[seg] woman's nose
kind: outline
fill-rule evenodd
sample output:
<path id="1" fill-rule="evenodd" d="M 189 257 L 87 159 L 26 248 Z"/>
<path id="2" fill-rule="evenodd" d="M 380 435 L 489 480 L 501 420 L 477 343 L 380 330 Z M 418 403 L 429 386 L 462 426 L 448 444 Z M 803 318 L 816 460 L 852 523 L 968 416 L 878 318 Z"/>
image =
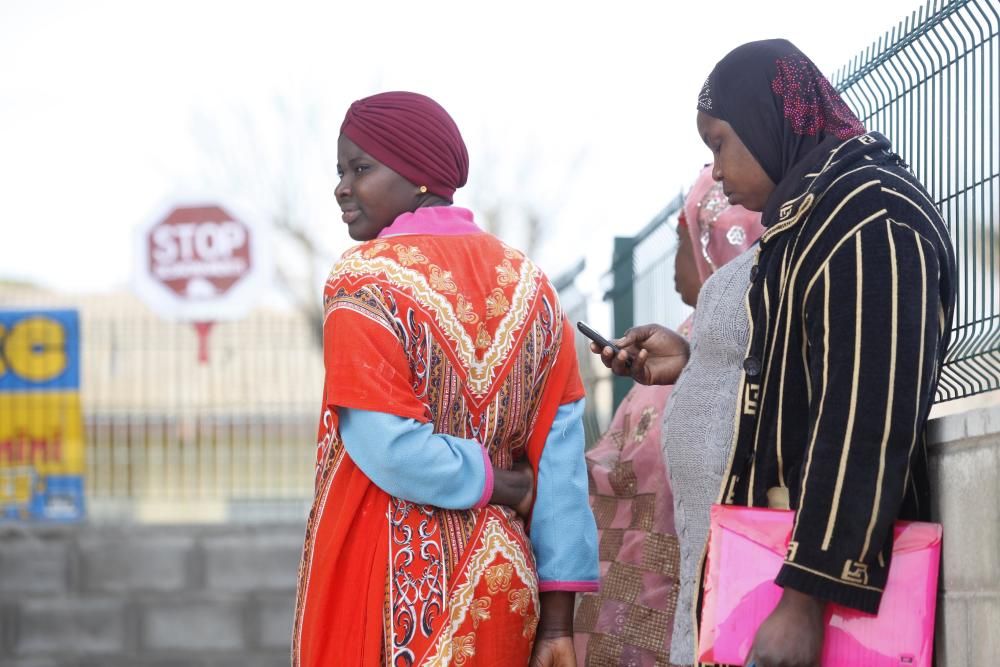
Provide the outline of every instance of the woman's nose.
<path id="1" fill-rule="evenodd" d="M 335 196 L 338 200 L 350 195 L 350 189 L 349 185 L 344 178 L 341 178 L 337 185 L 335 187 Z"/>
<path id="2" fill-rule="evenodd" d="M 711 174 L 714 181 L 721 181 L 723 177 L 721 169 L 717 162 L 713 165 Z"/>

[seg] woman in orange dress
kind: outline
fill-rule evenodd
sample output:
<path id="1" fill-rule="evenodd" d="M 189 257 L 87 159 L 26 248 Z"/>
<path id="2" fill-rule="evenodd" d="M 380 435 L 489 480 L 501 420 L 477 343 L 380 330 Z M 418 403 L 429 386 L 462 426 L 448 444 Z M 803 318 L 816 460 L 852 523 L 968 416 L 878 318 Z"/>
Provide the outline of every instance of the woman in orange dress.
<path id="1" fill-rule="evenodd" d="M 471 212 L 451 205 L 454 191 L 466 182 L 469 157 L 453 119 L 434 100 L 412 93 L 385 93 L 356 101 L 347 113 L 338 143 L 338 200 L 351 237 L 362 243 L 346 252 L 334 267 L 325 287 L 324 357 L 326 373 L 317 455 L 316 497 L 308 522 L 299 580 L 293 643 L 293 665 L 528 665 L 573 665 L 572 616 L 575 592 L 597 589 L 596 527 L 588 505 L 582 426 L 583 392 L 573 347 L 573 336 L 550 281 L 525 255 L 475 226 Z"/>

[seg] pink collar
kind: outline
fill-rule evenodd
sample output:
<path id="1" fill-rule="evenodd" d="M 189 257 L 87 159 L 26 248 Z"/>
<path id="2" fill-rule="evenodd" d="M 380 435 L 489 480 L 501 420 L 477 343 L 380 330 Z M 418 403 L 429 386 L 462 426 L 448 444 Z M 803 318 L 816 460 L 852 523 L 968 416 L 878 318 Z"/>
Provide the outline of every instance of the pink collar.
<path id="1" fill-rule="evenodd" d="M 446 236 L 481 233 L 483 231 L 474 223 L 472 212 L 464 208 L 453 206 L 434 206 L 418 208 L 415 212 L 404 213 L 397 217 L 393 223 L 380 231 L 377 238 L 407 234 L 426 234 Z"/>

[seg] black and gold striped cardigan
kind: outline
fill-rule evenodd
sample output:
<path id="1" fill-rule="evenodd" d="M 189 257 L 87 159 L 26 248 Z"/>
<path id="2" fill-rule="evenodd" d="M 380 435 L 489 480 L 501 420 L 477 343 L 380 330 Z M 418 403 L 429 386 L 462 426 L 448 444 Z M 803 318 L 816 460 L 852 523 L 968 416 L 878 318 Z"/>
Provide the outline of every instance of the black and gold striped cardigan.
<path id="1" fill-rule="evenodd" d="M 777 584 L 870 613 L 877 610 L 888 573 L 894 520 L 928 517 L 927 458 L 924 431 L 948 341 L 955 296 L 955 257 L 946 226 L 925 190 L 880 134 L 869 133 L 842 143 L 817 161 L 815 172 L 804 176 L 800 193 L 780 207 L 779 218 L 763 235 L 746 300 L 751 332 L 738 401 L 734 445 L 720 500 L 735 504 L 797 509 L 795 528 Z"/>

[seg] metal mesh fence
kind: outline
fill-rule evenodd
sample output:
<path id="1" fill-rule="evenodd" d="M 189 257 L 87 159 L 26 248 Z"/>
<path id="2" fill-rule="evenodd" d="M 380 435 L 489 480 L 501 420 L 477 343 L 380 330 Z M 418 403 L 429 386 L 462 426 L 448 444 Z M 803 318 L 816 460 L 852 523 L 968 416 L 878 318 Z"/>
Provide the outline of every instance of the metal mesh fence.
<path id="1" fill-rule="evenodd" d="M 1000 388 L 1000 286 L 998 201 L 1000 197 L 1000 89 L 997 85 L 1000 74 L 1000 15 L 995 0 L 935 0 L 913 13 L 834 75 L 831 80 L 869 129 L 884 133 L 928 190 L 949 225 L 958 261 L 958 299 L 951 346 L 946 358 L 936 400 L 946 401 Z"/>

